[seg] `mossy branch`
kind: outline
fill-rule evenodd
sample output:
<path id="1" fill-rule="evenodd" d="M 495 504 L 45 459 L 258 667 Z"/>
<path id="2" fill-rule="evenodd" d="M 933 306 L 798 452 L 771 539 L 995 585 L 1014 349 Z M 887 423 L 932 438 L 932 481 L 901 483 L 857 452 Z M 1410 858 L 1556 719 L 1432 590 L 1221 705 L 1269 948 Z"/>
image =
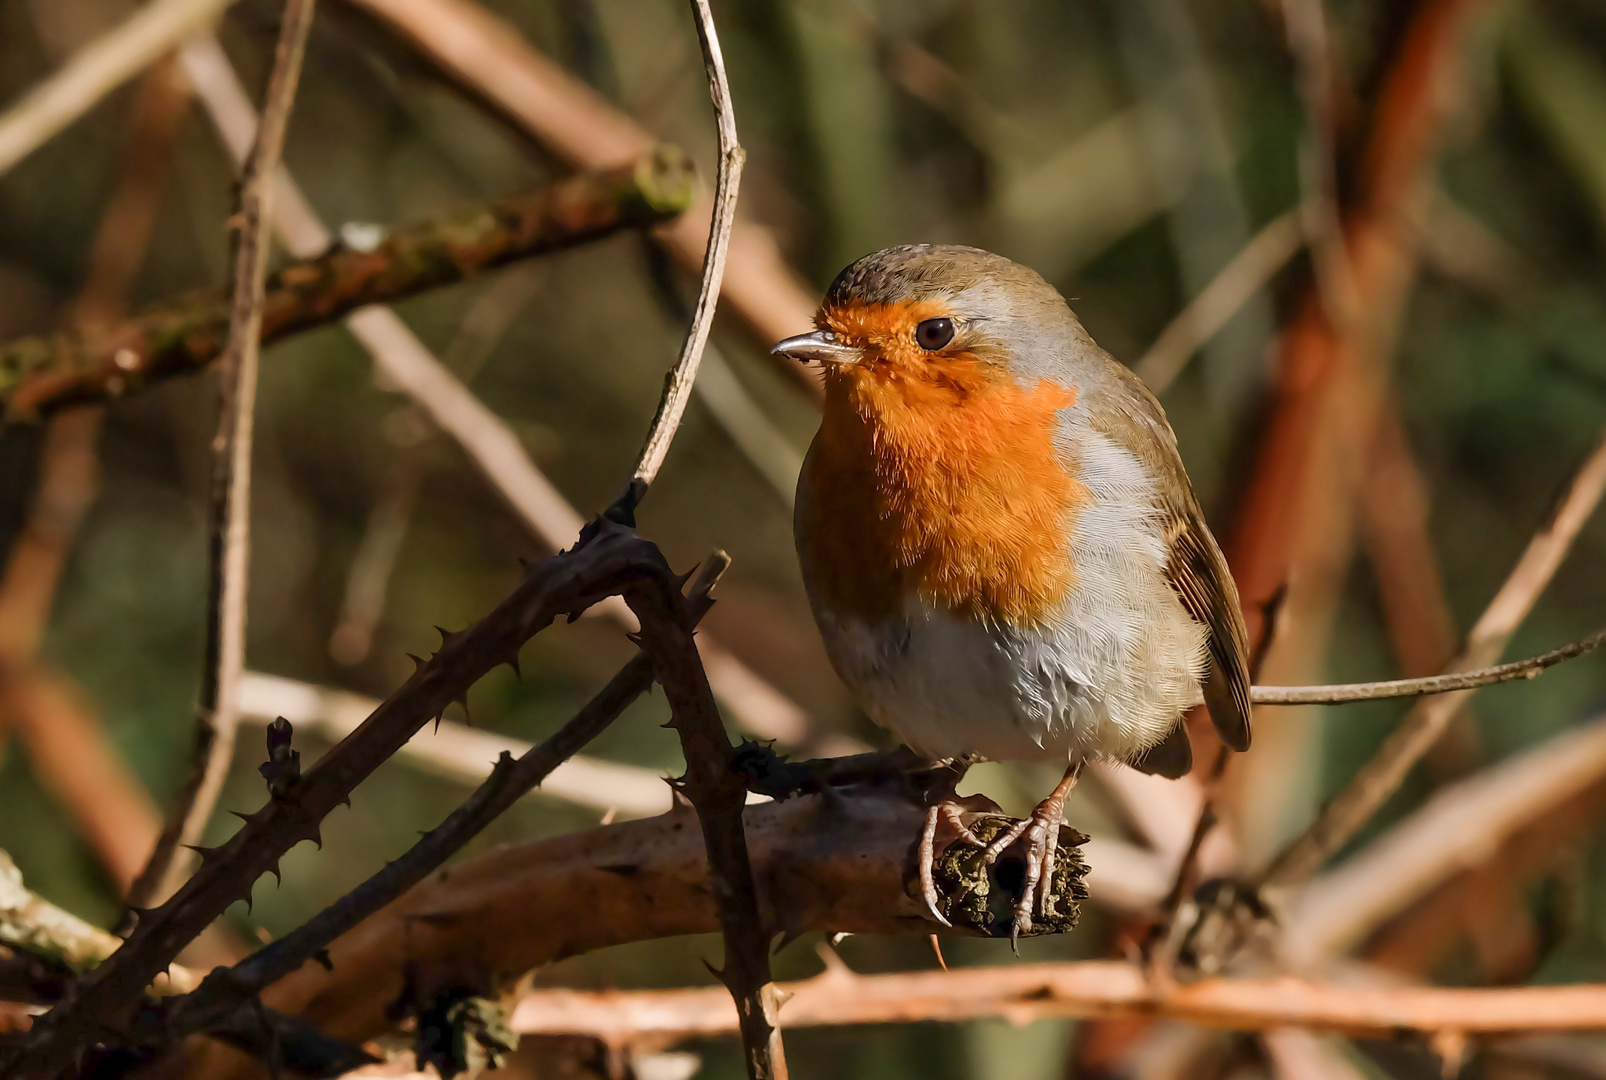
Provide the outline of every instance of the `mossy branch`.
<path id="1" fill-rule="evenodd" d="M 570 248 L 629 229 L 647 228 L 675 218 L 690 205 L 697 190 L 691 165 L 678 149 L 663 147 L 629 167 L 572 176 L 534 192 L 493 203 L 463 214 L 391 233 L 369 247 L 337 246 L 317 258 L 291 263 L 268 277 L 262 324 L 263 344 L 333 321 L 365 305 L 394 302 L 524 258 Z M 165 379 L 198 371 L 219 357 L 228 337 L 230 306 L 227 294 L 208 292 L 166 302 L 114 328 L 24 339 L 0 346 L 0 403 L 11 417 L 37 417 L 71 404 L 114 399 Z"/>

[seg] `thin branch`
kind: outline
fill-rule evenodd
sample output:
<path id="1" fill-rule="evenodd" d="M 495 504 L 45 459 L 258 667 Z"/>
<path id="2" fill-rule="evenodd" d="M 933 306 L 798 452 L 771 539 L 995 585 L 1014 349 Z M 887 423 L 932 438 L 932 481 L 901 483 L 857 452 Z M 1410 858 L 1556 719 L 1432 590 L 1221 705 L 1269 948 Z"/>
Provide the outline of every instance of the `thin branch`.
<path id="1" fill-rule="evenodd" d="M 266 726 L 279 716 L 291 722 L 298 735 L 315 735 L 335 744 L 352 733 L 380 702 L 357 694 L 248 670 L 242 678 L 240 697 L 242 719 Z M 554 768 L 533 794 L 607 812 L 623 820 L 653 816 L 670 811 L 673 802 L 663 772 L 577 754 Z M 426 739 L 409 740 L 398 752 L 397 759 L 423 771 L 461 783 L 477 785 L 484 780 L 491 765 L 504 753 L 520 759 L 532 749 L 531 743 L 443 719 Z"/>
<path id="2" fill-rule="evenodd" d="M 511 428 L 452 375 L 393 311 L 381 306 L 368 306 L 346 317 L 346 326 L 370 354 L 378 370 L 429 415 L 431 421 L 456 440 L 527 527 L 549 550 L 560 550 L 573 542 L 585 520 L 536 466 Z M 808 714 L 724 649 L 708 631 L 697 636 L 712 684 L 745 730 L 797 747 L 811 741 L 812 722 Z M 256 121 L 254 113 L 234 71 L 214 38 L 189 42 L 181 56 L 199 97 L 232 153 L 243 156 Z M 288 250 L 308 258 L 325 250 L 332 237 L 287 173 L 281 170 L 278 181 L 280 196 L 276 225 Z M 611 597 L 597 609 L 633 633 L 636 622 L 623 602 Z"/>
<path id="3" fill-rule="evenodd" d="M 219 364 L 219 431 L 212 444 L 213 461 L 209 509 L 209 566 L 206 641 L 192 769 L 146 868 L 130 890 L 129 904 L 136 908 L 170 895 L 185 872 L 184 860 L 176 857 L 179 847 L 196 844 L 208 823 L 231 762 L 237 722 L 237 684 L 244 665 L 249 569 L 251 470 L 255 404 L 274 193 L 272 178 L 280 160 L 315 9 L 315 0 L 287 0 L 258 134 L 244 170 L 234 224 L 238 232 L 228 339 Z"/>
<path id="4" fill-rule="evenodd" d="M 206 854 L 198 871 L 160 908 L 143 913 L 119 952 L 80 981 L 70 997 L 37 1022 L 28 1040 L 13 1053 L 0 1053 L 0 1076 L 51 1078 L 90 1042 L 124 1026 L 138 1005 L 138 992 L 231 903 L 249 898 L 256 879 L 275 869 L 284 852 L 303 840 L 318 841 L 322 818 L 347 801 L 352 790 L 432 718 L 465 696 L 470 686 L 495 665 L 515 661 L 521 644 L 561 615 L 572 615 L 663 563 L 656 547 L 604 522 L 587 545 L 538 563 L 518 589 L 482 620 L 463 631 L 446 635 L 440 650 L 366 720 L 359 730 L 326 753 L 311 770 L 276 786 L 272 796 L 228 842 Z"/>
<path id="5" fill-rule="evenodd" d="M 290 933 L 272 942 L 230 969 L 216 971 L 195 994 L 169 1005 L 151 1024 L 163 1041 L 211 1028 L 228 1015 L 248 1006 L 265 988 L 323 954 L 328 945 L 434 872 L 454 853 L 610 725 L 653 682 L 654 658 L 640 653 L 562 729 L 516 760 L 504 751 L 491 774 L 462 805 L 400 857 L 387 863 L 378 873 Z M 685 601 L 685 616 L 693 626 L 713 603 L 707 595 L 729 563 L 728 555 L 716 553 L 702 568 Z M 682 603 L 666 566 L 652 585 L 650 603 Z M 643 595 L 642 585 L 631 587 L 632 595 Z"/>
<path id="6" fill-rule="evenodd" d="M 355 0 L 356 4 L 395 29 L 427 58 L 554 155 L 579 168 L 601 168 L 634 158 L 649 149 L 655 140 L 639 124 L 535 49 L 514 25 L 470 0 Z M 767 344 L 810 327 L 818 295 L 783 258 L 773 237 L 764 229 L 745 222 L 734 226 L 730 249 L 730 273 L 722 280 L 723 300 Z M 714 203 L 704 198 L 678 221 L 659 232 L 683 266 L 695 269 L 705 266 Z M 818 398 L 822 391 L 816 373 L 792 361 L 781 362 L 786 377 Z"/>
<path id="7" fill-rule="evenodd" d="M 1438 792 L 1413 813 L 1354 856 L 1314 880 L 1284 918 L 1281 951 L 1292 963 L 1305 965 L 1352 948 L 1391 918 L 1451 877 L 1483 864 L 1510 838 L 1533 821 L 1575 798 L 1606 776 L 1606 717 L 1570 728 L 1551 739 Z"/>
<path id="8" fill-rule="evenodd" d="M 788 998 L 782 1014 L 790 1027 L 959 1020 L 1001 1016 L 1018 1025 L 1049 1017 L 1162 1017 L 1231 1030 L 1265 1030 L 1284 1026 L 1338 1032 L 1357 1037 L 1393 1039 L 1401 1033 L 1495 1035 L 1517 1032 L 1606 1031 L 1606 984 L 1491 989 L 1339 986 L 1285 977 L 1258 979 L 1214 979 L 1183 986 L 1153 982 L 1136 964 L 1117 961 L 1080 961 L 869 975 L 833 970 L 806 981 L 780 984 Z M 521 1034 L 591 1035 L 608 1045 L 623 1046 L 636 1039 L 673 1040 L 734 1034 L 737 1019 L 725 993 L 700 988 L 653 991 L 536 990 L 524 996 L 514 1011 L 511 1026 Z"/>
<path id="9" fill-rule="evenodd" d="M 538 190 L 392 233 L 370 248 L 301 244 L 296 248 L 309 256 L 278 271 L 267 280 L 260 338 L 267 344 L 346 316 L 363 306 L 392 302 L 524 259 L 567 249 L 634 228 L 644 228 L 673 218 L 690 204 L 696 186 L 687 160 L 666 146 L 631 166 L 567 178 Z M 202 369 L 220 354 L 229 323 L 230 307 L 224 296 L 185 297 L 157 307 L 120 326 L 0 344 L 0 401 L 14 413 L 35 415 L 77 402 L 116 398 L 161 380 Z"/>
<path id="10" fill-rule="evenodd" d="M 1297 211 L 1288 211 L 1266 224 L 1164 328 L 1147 351 L 1131 367 L 1155 394 L 1162 394 L 1170 387 L 1192 357 L 1304 247 L 1304 231 Z"/>
<path id="11" fill-rule="evenodd" d="M 158 60 L 180 42 L 215 20 L 233 0 L 157 0 L 140 8 L 123 23 L 76 53 L 63 68 L 40 84 L 0 116 L 0 176 L 93 107 L 112 90 Z"/>
<path id="12" fill-rule="evenodd" d="M 1495 666 L 1420 678 L 1361 683 L 1295 687 L 1257 686 L 1251 690 L 1251 701 L 1258 705 L 1334 704 L 1401 697 L 1435 695 L 1468 690 L 1510 681 L 1534 679 L 1550 667 L 1593 651 L 1606 644 L 1606 629 L 1571 644 L 1525 659 Z"/>
<path id="13" fill-rule="evenodd" d="M 697 813 L 707 853 L 708 869 L 725 948 L 725 969 L 716 972 L 736 1004 L 749 1080 L 786 1080 L 788 1073 L 777 1017 L 779 1005 L 769 965 L 770 935 L 764 927 L 744 824 L 746 786 L 735 766 L 735 749 L 728 739 L 693 640 L 690 613 L 650 595 L 632 591 L 625 594 L 641 623 L 643 647 L 653 658 L 656 679 L 663 685 L 686 763 L 686 772 L 679 784 Z M 695 0 L 700 18 L 709 18 L 703 0 Z"/>
<path id="14" fill-rule="evenodd" d="M 1462 689 L 1419 703 L 1336 797 L 1323 808 L 1310 826 L 1280 853 L 1263 876 L 1263 885 L 1286 887 L 1303 883 L 1383 805 L 1453 720 L 1474 689 Z M 1606 437 L 1605 433 L 1572 479 L 1555 512 L 1530 540 L 1518 562 L 1470 632 L 1454 668 L 1473 669 L 1497 657 L 1546 587 L 1582 528 L 1606 492 Z"/>
<path id="15" fill-rule="evenodd" d="M 738 142 L 733 106 L 717 33 L 707 0 L 691 0 L 712 101 L 717 115 L 720 159 L 714 199 L 714 208 L 703 265 L 700 290 L 690 326 L 675 366 L 666 377 L 662 398 L 632 476 L 632 484 L 645 489 L 657 476 L 690 398 L 718 301 L 732 234 L 745 152 Z"/>

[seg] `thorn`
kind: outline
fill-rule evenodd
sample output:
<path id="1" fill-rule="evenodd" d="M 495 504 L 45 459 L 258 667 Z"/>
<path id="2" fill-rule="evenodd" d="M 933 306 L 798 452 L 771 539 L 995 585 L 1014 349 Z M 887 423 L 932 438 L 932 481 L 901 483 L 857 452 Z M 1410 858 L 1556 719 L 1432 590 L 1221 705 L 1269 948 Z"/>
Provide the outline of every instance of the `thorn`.
<path id="1" fill-rule="evenodd" d="M 634 633 L 626 633 L 626 639 L 639 648 L 645 648 L 643 636 L 640 632 Z"/>
<path id="2" fill-rule="evenodd" d="M 426 661 L 421 657 L 415 654 L 409 653 L 404 654 L 415 664 L 415 675 L 426 666 Z"/>
<path id="3" fill-rule="evenodd" d="M 465 725 L 472 726 L 472 718 L 469 710 L 467 692 L 465 691 L 463 695 L 455 699 L 455 703 L 459 705 L 463 712 Z"/>
<path id="4" fill-rule="evenodd" d="M 945 972 L 949 970 L 942 952 L 939 939 L 935 933 L 928 935 L 928 940 L 938 963 L 941 968 Z"/>
<path id="5" fill-rule="evenodd" d="M 333 965 L 327 948 L 319 948 L 312 953 L 311 958 L 325 968 L 326 971 L 333 972 Z"/>
<path id="6" fill-rule="evenodd" d="M 715 967 L 712 963 L 705 958 L 702 962 L 711 975 L 723 985 L 729 987 L 728 977 L 726 971 Z"/>
<path id="7" fill-rule="evenodd" d="M 518 651 L 515 649 L 503 662 L 512 669 L 516 679 L 522 680 L 522 671 L 520 665 Z"/>
<path id="8" fill-rule="evenodd" d="M 270 873 L 275 877 L 277 886 L 282 887 L 282 878 L 279 867 L 276 865 L 269 866 L 265 872 Z"/>

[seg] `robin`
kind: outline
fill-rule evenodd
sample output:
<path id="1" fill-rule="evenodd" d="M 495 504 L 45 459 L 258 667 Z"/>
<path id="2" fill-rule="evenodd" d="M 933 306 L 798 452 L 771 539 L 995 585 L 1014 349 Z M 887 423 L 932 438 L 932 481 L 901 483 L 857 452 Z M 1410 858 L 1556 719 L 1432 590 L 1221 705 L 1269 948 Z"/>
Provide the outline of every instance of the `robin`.
<path id="1" fill-rule="evenodd" d="M 781 341 L 773 352 L 824 366 L 824 414 L 799 478 L 794 528 L 805 588 L 832 664 L 870 718 L 933 761 L 1048 760 L 1068 763 L 1063 779 L 1027 818 L 986 845 L 965 827 L 952 785 L 931 798 L 918 856 L 922 897 L 940 922 L 931 870 L 938 823 L 986 850 L 987 861 L 1020 844 L 1026 879 L 1014 913 L 1014 933 L 1026 932 L 1046 901 L 1065 802 L 1085 760 L 1108 758 L 1175 779 L 1192 767 L 1182 716 L 1203 698 L 1223 743 L 1242 752 L 1250 743 L 1246 633 L 1235 585 L 1195 498 L 1163 409 L 1142 382 L 1095 343 L 1059 293 L 1034 271 L 983 249 L 913 244 L 868 254 L 837 275 L 816 317 L 817 331 Z"/>

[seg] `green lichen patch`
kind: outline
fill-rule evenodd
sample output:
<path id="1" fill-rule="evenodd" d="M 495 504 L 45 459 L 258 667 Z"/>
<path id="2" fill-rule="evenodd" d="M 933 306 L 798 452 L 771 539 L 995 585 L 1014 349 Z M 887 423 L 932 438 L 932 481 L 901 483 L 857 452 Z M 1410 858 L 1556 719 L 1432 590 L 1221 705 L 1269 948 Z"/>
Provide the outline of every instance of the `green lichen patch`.
<path id="1" fill-rule="evenodd" d="M 939 908 L 954 926 L 970 928 L 990 937 L 1010 937 L 1014 924 L 1013 912 L 1024 884 L 1024 859 L 1017 848 L 1006 849 L 992 865 L 985 864 L 982 849 L 960 840 L 949 845 L 934 861 L 933 877 L 939 896 Z M 1018 936 L 1035 936 L 1068 932 L 1078 924 L 1081 902 L 1088 898 L 1085 877 L 1088 869 L 1079 848 L 1089 837 L 1063 824 L 1044 914 L 1033 918 L 1033 925 Z M 985 815 L 968 822 L 974 834 L 989 843 L 1015 823 L 1002 815 Z"/>

